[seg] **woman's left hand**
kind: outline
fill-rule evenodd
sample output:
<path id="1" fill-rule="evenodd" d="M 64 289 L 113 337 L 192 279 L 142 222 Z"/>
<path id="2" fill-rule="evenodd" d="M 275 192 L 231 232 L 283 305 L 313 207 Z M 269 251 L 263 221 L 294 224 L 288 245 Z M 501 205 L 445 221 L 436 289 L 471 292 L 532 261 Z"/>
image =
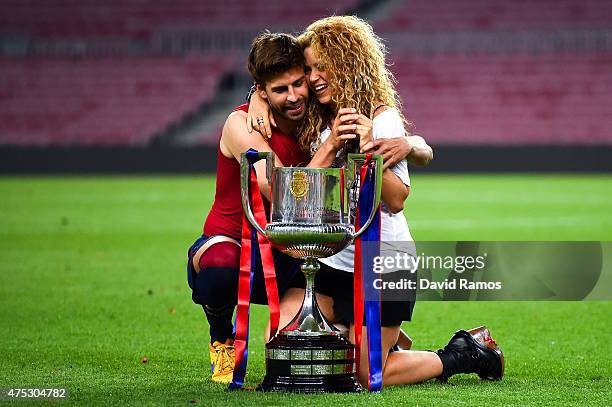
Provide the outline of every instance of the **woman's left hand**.
<path id="1" fill-rule="evenodd" d="M 357 127 L 354 131 L 359 138 L 359 142 L 360 152 L 365 152 L 364 146 L 369 143 L 373 143 L 373 131 L 372 133 L 373 125 L 373 121 L 364 115 L 360 113 L 358 118 L 355 122 Z"/>

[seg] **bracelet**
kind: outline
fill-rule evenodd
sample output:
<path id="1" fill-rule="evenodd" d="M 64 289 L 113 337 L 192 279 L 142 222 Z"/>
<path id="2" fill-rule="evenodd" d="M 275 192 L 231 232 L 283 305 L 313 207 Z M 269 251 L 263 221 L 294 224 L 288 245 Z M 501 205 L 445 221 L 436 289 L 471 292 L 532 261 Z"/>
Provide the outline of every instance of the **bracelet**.
<path id="1" fill-rule="evenodd" d="M 246 96 L 246 101 L 249 102 L 253 94 L 254 94 L 256 90 L 256 86 L 254 83 L 249 90 Z"/>

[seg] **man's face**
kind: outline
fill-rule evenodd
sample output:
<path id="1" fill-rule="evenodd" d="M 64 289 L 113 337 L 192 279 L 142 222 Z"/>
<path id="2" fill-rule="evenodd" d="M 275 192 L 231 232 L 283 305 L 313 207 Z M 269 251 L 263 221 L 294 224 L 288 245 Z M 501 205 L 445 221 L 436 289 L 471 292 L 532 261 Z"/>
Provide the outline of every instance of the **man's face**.
<path id="1" fill-rule="evenodd" d="M 271 108 L 275 113 L 283 118 L 293 121 L 301 120 L 305 114 L 309 91 L 303 67 L 295 67 L 273 78 L 266 83 L 265 88 L 261 90 L 261 96 L 268 101 Z"/>

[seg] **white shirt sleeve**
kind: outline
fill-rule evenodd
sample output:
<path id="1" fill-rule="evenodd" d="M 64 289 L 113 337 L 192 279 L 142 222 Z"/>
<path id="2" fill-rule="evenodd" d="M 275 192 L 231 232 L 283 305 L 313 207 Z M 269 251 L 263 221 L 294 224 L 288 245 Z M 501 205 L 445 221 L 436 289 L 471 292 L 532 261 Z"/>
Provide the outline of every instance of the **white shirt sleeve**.
<path id="1" fill-rule="evenodd" d="M 390 138 L 403 137 L 405 134 L 404 124 L 398 111 L 394 108 L 388 108 L 373 119 L 373 139 Z M 407 161 L 404 159 L 394 166 L 390 168 L 402 181 L 405 185 L 410 186 L 410 179 L 408 170 Z"/>

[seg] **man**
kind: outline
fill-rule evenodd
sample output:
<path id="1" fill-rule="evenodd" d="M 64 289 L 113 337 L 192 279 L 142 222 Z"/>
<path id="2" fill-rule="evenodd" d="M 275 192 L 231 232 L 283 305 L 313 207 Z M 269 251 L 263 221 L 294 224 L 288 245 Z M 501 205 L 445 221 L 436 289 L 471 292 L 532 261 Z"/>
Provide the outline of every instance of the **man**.
<path id="1" fill-rule="evenodd" d="M 202 306 L 210 327 L 210 353 L 213 382 L 229 383 L 232 378 L 234 363 L 234 350 L 231 318 L 236 304 L 240 261 L 240 241 L 243 216 L 241 201 L 239 160 L 241 153 L 251 148 L 261 151 L 274 151 L 277 165 L 294 166 L 306 161 L 307 157 L 299 148 L 295 134 L 299 122 L 304 116 L 308 99 L 308 89 L 304 75 L 304 61 L 302 52 L 294 37 L 289 35 L 264 33 L 254 40 L 249 56 L 248 68 L 256 83 L 260 96 L 267 100 L 271 108 L 277 125 L 274 131 L 274 137 L 267 142 L 262 139 L 249 136 L 246 124 L 247 105 L 240 106 L 228 116 L 222 131 L 218 151 L 218 163 L 215 200 L 204 226 L 203 234 L 188 250 L 188 281 L 191 288 L 193 301 Z M 302 281 L 294 278 L 299 275 L 298 262 L 275 251 L 274 256 L 279 296 L 292 286 L 301 286 Z M 257 268 L 254 275 L 251 302 L 266 304 L 265 286 L 260 262 L 256 261 Z M 265 174 L 265 163 L 261 161 L 255 164 L 259 186 L 265 198 L 270 193 Z"/>

